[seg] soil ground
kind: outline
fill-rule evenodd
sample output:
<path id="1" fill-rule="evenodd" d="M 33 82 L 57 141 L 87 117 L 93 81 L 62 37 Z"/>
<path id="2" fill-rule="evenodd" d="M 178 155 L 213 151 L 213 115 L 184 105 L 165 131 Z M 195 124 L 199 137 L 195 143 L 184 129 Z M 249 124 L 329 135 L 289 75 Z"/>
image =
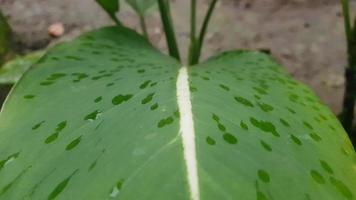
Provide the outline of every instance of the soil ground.
<path id="1" fill-rule="evenodd" d="M 203 59 L 222 51 L 234 49 L 270 49 L 273 56 L 297 79 L 309 85 L 324 102 L 336 113 L 340 112 L 343 93 L 344 81 L 343 74 L 346 63 L 346 49 L 342 17 L 341 8 L 338 0 L 220 0 L 214 14 L 209 28 L 203 53 Z M 107 16 L 96 4 L 93 0 L 0 0 L 0 9 L 8 18 L 10 24 L 21 40 L 27 50 L 39 49 L 66 40 L 70 40 L 82 32 L 113 24 Z M 189 40 L 189 0 L 172 0 L 172 9 L 175 28 L 181 48 L 181 54 L 186 56 Z M 160 23 L 159 14 L 153 8 L 147 19 L 151 41 L 159 48 L 166 51 L 165 40 Z M 139 26 L 136 16 L 128 7 L 124 5 L 119 15 L 124 24 L 138 30 Z M 48 36 L 47 31 L 48 26 L 56 22 L 64 23 L 66 30 L 65 35 L 59 39 L 53 39 Z M 208 5 L 209 0 L 198 0 L 200 21 Z M 356 2 L 351 1 L 352 10 L 356 13 Z"/>

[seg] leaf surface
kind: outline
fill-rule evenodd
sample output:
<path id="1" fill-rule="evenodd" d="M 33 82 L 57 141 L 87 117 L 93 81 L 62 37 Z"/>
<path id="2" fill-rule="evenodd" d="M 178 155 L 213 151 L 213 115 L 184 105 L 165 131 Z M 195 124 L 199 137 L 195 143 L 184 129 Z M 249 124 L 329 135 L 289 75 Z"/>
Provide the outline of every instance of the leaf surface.
<path id="1" fill-rule="evenodd" d="M 116 18 L 116 14 L 119 10 L 120 8 L 120 4 L 119 0 L 95 0 L 107 13 L 115 22 L 118 22 L 118 19 Z"/>
<path id="2" fill-rule="evenodd" d="M 307 87 L 295 81 L 281 69 L 277 63 L 264 54 L 246 51 L 228 52 L 215 57 L 197 66 L 189 67 L 187 71 L 174 59 L 161 54 L 136 33 L 121 27 L 101 29 L 84 35 L 72 42 L 60 45 L 51 50 L 21 79 L 8 98 L 0 116 L 0 199 L 200 199 L 204 200 L 227 199 L 250 199 L 265 200 L 304 199 L 347 200 L 355 198 L 356 172 L 355 153 L 344 131 L 332 113 L 315 96 Z M 197 171 L 195 179 L 192 169 Z"/>
<path id="3" fill-rule="evenodd" d="M 270 200 L 275 199 L 355 199 L 356 170 L 355 153 L 343 128 L 330 111 L 314 94 L 308 87 L 299 83 L 286 74 L 278 64 L 266 55 L 255 52 L 238 51 L 225 53 L 190 69 L 193 114 L 197 136 L 197 155 L 201 194 L 201 199 L 233 199 L 237 197 L 244 199 Z M 337 184 L 334 179 L 338 180 Z"/>

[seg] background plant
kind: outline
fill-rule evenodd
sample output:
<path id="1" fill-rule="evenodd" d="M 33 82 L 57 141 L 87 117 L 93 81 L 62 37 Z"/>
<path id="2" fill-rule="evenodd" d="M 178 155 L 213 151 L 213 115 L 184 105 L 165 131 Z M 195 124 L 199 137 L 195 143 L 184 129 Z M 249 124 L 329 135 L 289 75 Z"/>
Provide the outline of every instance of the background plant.
<path id="1" fill-rule="evenodd" d="M 14 54 L 14 44 L 12 31 L 5 17 L 0 10 L 0 66 L 7 60 L 12 57 L 12 54 Z"/>
<path id="2" fill-rule="evenodd" d="M 347 44 L 347 48 L 348 64 L 345 70 L 345 89 L 343 101 L 343 109 L 341 114 L 340 119 L 345 129 L 348 133 L 354 145 L 356 145 L 356 130 L 353 130 L 352 128 L 354 116 L 354 112 L 356 97 L 356 24 L 352 25 L 351 22 L 350 12 L 349 5 L 349 0 L 341 0 L 341 4 L 342 4 L 345 29 Z M 356 17 L 354 21 L 356 23 Z"/>

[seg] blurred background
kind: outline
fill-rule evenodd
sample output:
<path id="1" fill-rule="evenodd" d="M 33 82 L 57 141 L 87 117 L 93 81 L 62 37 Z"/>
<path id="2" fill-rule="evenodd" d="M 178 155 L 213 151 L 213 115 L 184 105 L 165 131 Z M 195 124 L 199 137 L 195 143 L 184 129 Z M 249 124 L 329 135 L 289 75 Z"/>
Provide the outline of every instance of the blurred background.
<path id="1" fill-rule="evenodd" d="M 313 88 L 316 93 L 336 114 L 341 111 L 344 83 L 344 67 L 347 61 L 346 56 L 346 45 L 341 7 L 339 0 L 220 0 L 212 17 L 203 49 L 203 60 L 212 55 L 226 50 L 237 49 L 258 49 L 269 50 L 278 61 L 283 64 L 291 75 Z M 83 32 L 104 26 L 114 24 L 104 11 L 92 0 L 0 0 L 0 9 L 6 18 L 14 33 L 21 52 L 25 53 L 45 48 L 74 38 Z M 180 44 L 181 55 L 187 55 L 189 43 L 189 0 L 172 0 L 171 6 L 176 33 Z M 155 46 L 166 52 L 166 44 L 157 8 L 152 8 L 147 15 L 147 23 L 150 39 Z M 138 17 L 127 5 L 122 4 L 119 17 L 125 25 L 140 31 Z M 198 0 L 199 25 L 200 24 L 209 2 L 208 0 Z M 63 26 L 64 30 L 54 37 L 49 35 L 49 28 L 52 24 Z M 351 0 L 351 10 L 356 14 L 356 2 Z"/>

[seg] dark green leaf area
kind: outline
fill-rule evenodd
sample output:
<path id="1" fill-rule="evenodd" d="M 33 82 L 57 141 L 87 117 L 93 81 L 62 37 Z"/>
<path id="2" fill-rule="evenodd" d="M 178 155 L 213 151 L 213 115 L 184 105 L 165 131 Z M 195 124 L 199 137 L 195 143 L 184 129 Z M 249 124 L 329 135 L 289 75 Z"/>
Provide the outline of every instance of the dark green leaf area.
<path id="1" fill-rule="evenodd" d="M 314 180 L 316 182 L 319 184 L 325 184 L 325 180 L 323 176 L 317 171 L 315 170 L 311 170 L 310 173 L 311 176 Z"/>
<path id="2" fill-rule="evenodd" d="M 113 187 L 109 196 L 112 198 L 114 198 L 118 196 L 120 192 L 120 191 L 122 188 L 124 184 L 124 179 L 121 179 L 118 181 L 117 182 L 114 187 Z"/>
<path id="3" fill-rule="evenodd" d="M 291 138 L 292 142 L 293 142 L 298 145 L 302 145 L 302 143 L 300 139 L 296 136 L 292 134 L 291 133 Z"/>
<path id="4" fill-rule="evenodd" d="M 75 170 L 71 175 L 59 183 L 49 195 L 47 199 L 50 200 L 52 200 L 56 198 L 60 193 L 64 191 L 64 190 L 67 186 L 69 182 L 74 175 L 78 170 Z"/>
<path id="5" fill-rule="evenodd" d="M 54 131 L 55 132 L 51 134 L 44 140 L 45 144 L 49 144 L 56 140 L 59 136 L 61 131 L 62 132 L 65 129 L 67 125 L 67 121 L 63 121 L 59 123 L 58 123 Z"/>
<path id="6" fill-rule="evenodd" d="M 226 128 L 223 124 L 219 123 L 217 124 L 220 131 L 225 132 L 226 130 Z"/>
<path id="7" fill-rule="evenodd" d="M 314 132 L 310 133 L 309 135 L 314 141 L 319 142 L 323 139 L 316 133 Z"/>
<path id="8" fill-rule="evenodd" d="M 195 87 L 193 86 L 189 86 L 191 87 L 189 88 L 191 93 L 197 92 L 199 90 Z"/>
<path id="9" fill-rule="evenodd" d="M 46 121 L 42 121 L 36 124 L 32 127 L 32 130 L 35 130 L 41 127 L 41 125 Z"/>
<path id="10" fill-rule="evenodd" d="M 335 179 L 337 178 L 331 177 L 330 178 L 331 185 L 332 183 L 336 188 L 345 198 L 349 200 L 353 199 L 353 194 L 350 189 L 351 188 L 348 188 L 342 181 Z"/>
<path id="11" fill-rule="evenodd" d="M 250 120 L 251 124 L 261 130 L 265 132 L 271 133 L 275 136 L 278 137 L 281 135 L 277 132 L 276 128 L 273 123 L 272 123 L 268 121 L 261 120 L 257 120 L 256 118 L 251 117 Z"/>
<path id="12" fill-rule="evenodd" d="M 240 123 L 240 127 L 245 130 L 248 130 L 248 125 L 242 121 Z"/>
<path id="13" fill-rule="evenodd" d="M 124 182 L 123 178 L 122 180 L 119 180 L 116 185 L 117 189 L 119 189 L 119 191 L 122 187 L 124 183 Z"/>
<path id="14" fill-rule="evenodd" d="M 290 127 L 290 125 L 286 120 L 282 119 L 280 119 L 280 121 L 284 126 L 289 127 Z"/>
<path id="15" fill-rule="evenodd" d="M 273 111 L 274 109 L 274 107 L 268 104 L 264 103 L 258 103 L 258 105 L 262 111 L 267 112 Z"/>
<path id="16" fill-rule="evenodd" d="M 223 138 L 227 143 L 232 144 L 237 144 L 238 141 L 236 137 L 233 135 L 229 133 L 224 133 L 223 136 Z"/>
<path id="17" fill-rule="evenodd" d="M 67 125 L 67 121 L 63 121 L 58 124 L 57 125 L 56 129 L 54 130 L 57 132 L 59 132 L 63 130 Z"/>
<path id="18" fill-rule="evenodd" d="M 206 139 L 206 142 L 210 145 L 215 145 L 216 143 L 216 141 L 212 138 L 208 136 Z"/>
<path id="19" fill-rule="evenodd" d="M 218 123 L 219 123 L 220 119 L 216 114 L 213 114 L 212 117 L 212 119 Z"/>
<path id="20" fill-rule="evenodd" d="M 303 123 L 304 125 L 305 126 L 310 129 L 313 130 L 313 128 L 311 124 L 307 122 L 304 121 Z"/>
<path id="21" fill-rule="evenodd" d="M 64 77 L 67 75 L 64 73 L 53 73 L 55 74 L 52 74 L 46 79 L 49 80 L 53 81 Z"/>
<path id="22" fill-rule="evenodd" d="M 136 71 L 138 72 L 137 73 L 141 74 L 146 72 L 146 70 L 144 69 L 140 69 Z"/>
<path id="23" fill-rule="evenodd" d="M 156 103 L 154 104 L 150 107 L 151 110 L 155 110 L 160 106 Z"/>
<path id="24" fill-rule="evenodd" d="M 265 194 L 260 191 L 257 191 L 257 200 L 269 200 L 265 195 Z"/>
<path id="25" fill-rule="evenodd" d="M 266 95 L 269 93 L 263 88 L 257 87 L 253 87 L 254 90 L 258 93 L 262 95 Z"/>
<path id="26" fill-rule="evenodd" d="M 77 83 L 84 79 L 89 77 L 90 76 L 84 73 L 73 73 L 71 74 L 74 78 L 72 81 L 72 82 Z"/>
<path id="27" fill-rule="evenodd" d="M 255 184 L 256 196 L 256 200 L 270 200 L 265 193 L 261 191 L 259 184 L 259 183 L 256 179 Z M 260 180 L 261 180 L 261 179 L 259 176 Z"/>
<path id="28" fill-rule="evenodd" d="M 271 152 L 272 150 L 271 146 L 267 143 L 265 141 L 261 140 L 260 142 L 262 146 L 266 151 Z"/>
<path id="29" fill-rule="evenodd" d="M 77 138 L 72 141 L 66 146 L 66 150 L 69 151 L 73 149 L 79 144 L 81 140 L 81 136 Z"/>
<path id="30" fill-rule="evenodd" d="M 170 116 L 170 117 L 165 118 L 159 121 L 157 125 L 158 128 L 161 128 L 168 125 L 173 123 L 174 119 L 174 118 Z"/>
<path id="31" fill-rule="evenodd" d="M 258 170 L 258 173 L 257 173 L 260 180 L 266 183 L 269 183 L 270 181 L 270 177 L 268 173 L 269 172 L 265 172 L 267 171 L 260 169 L 262 170 Z"/>
<path id="32" fill-rule="evenodd" d="M 53 84 L 57 82 L 55 81 L 59 81 L 62 78 L 66 76 L 66 74 L 64 73 L 53 73 L 55 74 L 50 74 L 46 79 L 41 82 L 40 83 L 41 86 L 48 86 Z"/>
<path id="33" fill-rule="evenodd" d="M 5 164 L 9 161 L 17 158 L 20 154 L 20 152 L 18 152 L 13 154 L 12 154 L 7 157 L 6 159 L 2 160 L 0 160 L 0 171 L 1 171 Z"/>
<path id="34" fill-rule="evenodd" d="M 320 160 L 320 164 L 324 170 L 330 174 L 333 174 L 334 173 L 332 169 L 329 164 L 325 161 L 324 160 Z"/>
<path id="35" fill-rule="evenodd" d="M 139 86 L 140 89 L 144 89 L 149 86 L 149 85 L 151 82 L 151 80 L 147 80 L 149 81 L 146 81 Z"/>
<path id="36" fill-rule="evenodd" d="M 84 117 L 84 120 L 90 121 L 94 121 L 95 120 L 100 116 L 102 112 L 98 110 L 96 110 L 88 114 Z"/>
<path id="37" fill-rule="evenodd" d="M 115 96 L 112 100 L 112 104 L 114 105 L 118 105 L 123 103 L 124 102 L 128 101 L 129 100 L 134 96 L 131 94 L 123 95 L 122 94 Z"/>
<path id="38" fill-rule="evenodd" d="M 146 104 L 152 101 L 153 97 L 155 93 L 151 93 L 147 95 L 141 102 L 142 104 Z"/>
<path id="39" fill-rule="evenodd" d="M 237 137 L 230 133 L 226 132 L 227 130 L 226 128 L 222 123 L 220 119 L 220 117 L 213 113 L 212 115 L 212 119 L 216 122 L 217 126 L 220 131 L 221 133 L 222 131 L 222 137 L 225 142 L 229 144 L 237 144 L 238 142 L 238 141 Z M 208 142 L 208 138 L 207 141 L 209 145 L 210 143 Z M 215 145 L 215 142 L 214 143 Z"/>
<path id="40" fill-rule="evenodd" d="M 25 95 L 24 98 L 27 99 L 31 99 L 35 98 L 35 95 Z"/>
<path id="41" fill-rule="evenodd" d="M 247 99 L 239 96 L 235 96 L 234 98 L 235 100 L 243 105 L 250 107 L 254 107 L 254 106 L 251 101 L 250 101 Z"/>
<path id="42" fill-rule="evenodd" d="M 218 85 L 224 90 L 229 91 L 230 91 L 230 88 L 227 86 L 223 84 Z"/>
<path id="43" fill-rule="evenodd" d="M 100 102 L 101 100 L 102 102 L 102 96 L 97 97 L 94 101 L 96 103 Z"/>
<path id="44" fill-rule="evenodd" d="M 59 134 L 60 133 L 56 132 L 52 134 L 45 139 L 45 143 L 48 144 L 52 143 L 54 141 L 58 138 Z"/>

